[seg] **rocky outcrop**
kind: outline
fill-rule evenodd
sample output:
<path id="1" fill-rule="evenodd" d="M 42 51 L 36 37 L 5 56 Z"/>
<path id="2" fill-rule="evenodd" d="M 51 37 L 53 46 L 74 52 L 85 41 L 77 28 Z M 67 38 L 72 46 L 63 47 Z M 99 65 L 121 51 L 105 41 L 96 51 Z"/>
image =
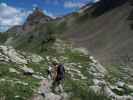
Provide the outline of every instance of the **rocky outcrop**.
<path id="1" fill-rule="evenodd" d="M 31 55 L 27 55 L 26 58 L 29 62 L 35 63 L 39 63 L 45 60 L 44 59 L 44 58 L 36 54 L 29 54 Z"/>
<path id="2" fill-rule="evenodd" d="M 21 52 L 16 50 L 11 46 L 7 46 L 1 45 L 0 48 L 0 61 L 9 62 L 10 62 L 22 65 L 28 64 L 30 62 L 34 63 L 38 63 L 44 60 L 43 57 L 40 56 L 36 54 Z"/>
<path id="3" fill-rule="evenodd" d="M 32 31 L 36 26 L 37 28 L 37 25 L 46 23 L 51 20 L 53 19 L 51 18 L 50 17 L 45 15 L 41 9 L 37 8 L 36 7 L 32 14 L 29 15 L 23 26 L 23 30 L 26 32 Z"/>
<path id="4" fill-rule="evenodd" d="M 41 25 L 46 23 L 52 20 L 52 18 L 44 14 L 42 10 L 38 8 L 35 8 L 32 13 L 28 16 L 24 24 L 20 26 L 15 26 L 8 30 L 9 33 L 13 32 L 16 33 L 24 33 L 22 34 L 27 33 L 33 31 L 37 26 L 38 28 L 38 25 L 42 24 Z"/>
<path id="5" fill-rule="evenodd" d="M 93 90 L 96 94 L 101 94 L 107 96 L 109 99 L 114 100 L 133 100 L 133 96 L 128 94 L 124 94 L 125 92 L 122 91 L 125 91 L 121 88 L 124 88 L 124 85 L 125 83 L 118 81 L 120 82 L 117 82 L 116 86 L 113 86 L 112 88 L 112 86 L 109 82 L 105 81 L 105 76 L 107 76 L 107 72 L 105 68 L 101 65 L 92 57 L 89 58 L 94 62 L 90 63 L 91 68 L 90 66 L 89 70 L 88 68 L 90 75 L 94 76 L 93 77 L 93 81 L 94 85 L 89 87 L 91 88 L 89 89 Z M 115 89 L 120 92 L 122 92 L 124 93 L 122 94 L 124 95 L 119 95 L 112 90 Z"/>
<path id="6" fill-rule="evenodd" d="M 27 25 L 33 25 L 38 24 L 45 23 L 51 20 L 51 18 L 45 15 L 41 9 L 37 8 L 36 7 L 32 14 L 29 15 L 25 23 L 24 22 L 24 26 Z"/>
<path id="7" fill-rule="evenodd" d="M 18 64 L 27 64 L 27 61 L 23 56 L 16 52 L 16 51 L 13 47 L 9 46 L 0 46 L 0 55 L 1 61 L 10 62 L 12 62 Z"/>

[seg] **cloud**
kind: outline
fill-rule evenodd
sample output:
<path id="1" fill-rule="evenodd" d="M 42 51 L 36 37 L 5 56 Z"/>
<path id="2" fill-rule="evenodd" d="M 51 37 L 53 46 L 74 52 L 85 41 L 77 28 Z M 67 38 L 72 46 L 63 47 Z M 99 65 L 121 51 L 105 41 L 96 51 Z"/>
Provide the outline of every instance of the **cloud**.
<path id="1" fill-rule="evenodd" d="M 78 1 L 80 2 L 74 2 L 73 0 L 71 1 L 65 1 L 64 3 L 64 7 L 67 8 L 80 8 L 85 5 L 85 4 L 90 2 L 90 3 L 94 2 L 93 3 L 100 1 L 101 0 L 84 0 L 84 2 Z M 75 1 L 76 1 L 77 0 L 75 0 Z"/>
<path id="2" fill-rule="evenodd" d="M 95 2 L 99 2 L 101 0 L 92 0 Z"/>
<path id="3" fill-rule="evenodd" d="M 79 8 L 83 6 L 84 4 L 85 3 L 77 2 L 67 1 L 69 2 L 64 2 L 64 7 L 69 8 Z"/>
<path id="4" fill-rule="evenodd" d="M 43 10 L 44 14 L 45 14 L 50 17 L 54 19 L 57 17 L 53 15 L 53 13 L 46 11 L 48 10 Z"/>
<path id="5" fill-rule="evenodd" d="M 11 27 L 15 25 L 22 25 L 27 15 L 28 16 L 30 12 L 31 11 L 26 11 L 22 9 L 13 7 L 8 5 L 5 3 L 1 3 L 0 6 L 0 31 L 4 31 Z"/>

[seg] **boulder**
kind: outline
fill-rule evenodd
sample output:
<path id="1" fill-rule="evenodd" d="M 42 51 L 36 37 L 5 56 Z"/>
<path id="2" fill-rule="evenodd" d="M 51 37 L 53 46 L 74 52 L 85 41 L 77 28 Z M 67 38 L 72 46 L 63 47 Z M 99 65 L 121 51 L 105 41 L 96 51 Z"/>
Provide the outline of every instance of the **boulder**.
<path id="1" fill-rule="evenodd" d="M 9 68 L 9 72 L 14 73 L 15 73 L 19 74 L 20 72 L 13 68 Z"/>
<path id="2" fill-rule="evenodd" d="M 29 56 L 28 57 L 27 59 L 32 62 L 34 63 L 38 63 L 44 60 L 44 58 L 38 55 L 34 54 L 33 54 Z"/>
<path id="3" fill-rule="evenodd" d="M 119 81 L 115 84 L 120 88 L 124 88 L 125 86 L 125 82 Z"/>
<path id="4" fill-rule="evenodd" d="M 25 64 L 24 67 L 20 68 L 24 71 L 24 75 L 31 75 L 35 72 L 34 71 L 32 68 L 28 68 Z"/>

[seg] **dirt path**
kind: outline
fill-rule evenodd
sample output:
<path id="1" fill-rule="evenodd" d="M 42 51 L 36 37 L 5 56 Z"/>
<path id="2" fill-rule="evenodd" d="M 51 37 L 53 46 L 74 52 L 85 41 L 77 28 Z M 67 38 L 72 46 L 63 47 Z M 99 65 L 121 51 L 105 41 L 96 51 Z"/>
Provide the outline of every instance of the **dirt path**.
<path id="1" fill-rule="evenodd" d="M 40 86 L 36 94 L 35 93 L 31 100 L 68 100 L 68 97 L 66 93 L 56 94 L 51 91 L 52 81 L 47 79 L 45 79 L 41 81 Z"/>

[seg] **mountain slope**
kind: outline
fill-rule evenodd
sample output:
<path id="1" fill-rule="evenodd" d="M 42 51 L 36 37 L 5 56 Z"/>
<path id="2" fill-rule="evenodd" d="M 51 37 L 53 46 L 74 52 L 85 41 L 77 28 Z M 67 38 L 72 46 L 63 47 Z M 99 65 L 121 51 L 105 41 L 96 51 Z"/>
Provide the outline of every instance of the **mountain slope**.
<path id="1" fill-rule="evenodd" d="M 4 99 L 5 100 L 19 100 L 17 99 L 25 100 L 53 100 L 54 97 L 59 97 L 55 100 L 59 100 L 64 96 L 68 95 L 70 99 L 66 99 L 64 98 L 61 100 L 78 100 L 76 99 L 83 100 L 88 100 L 89 97 L 90 99 L 91 100 L 102 100 L 107 97 L 102 95 L 102 94 L 97 95 L 93 92 L 91 93 L 92 90 L 88 88 L 93 85 L 93 78 L 90 78 L 90 74 L 91 70 L 88 69 L 93 66 L 93 69 L 97 69 L 95 65 L 91 60 L 88 55 L 84 55 L 84 51 L 77 48 L 72 48 L 68 46 L 71 44 L 63 44 L 66 43 L 60 40 L 57 40 L 51 48 L 52 50 L 53 48 L 54 53 L 49 51 L 49 53 L 46 52 L 41 54 L 41 56 L 32 53 L 16 50 L 12 47 L 6 46 L 0 46 L 0 91 L 4 91 L 0 93 L 0 98 Z M 60 94 L 59 94 L 57 90 L 57 93 L 53 93 L 49 87 L 47 88 L 45 84 L 44 84 L 47 80 L 52 81 L 47 79 L 47 71 L 49 64 L 51 64 L 52 59 L 55 59 L 64 64 L 66 71 L 66 77 L 64 83 L 64 92 Z M 101 74 L 104 74 L 104 70 L 97 73 Z M 79 84 L 81 87 L 76 88 Z M 48 82 L 47 85 L 48 85 L 52 84 Z M 36 99 L 36 96 L 41 98 Z M 41 95 L 43 92 L 45 96 Z M 99 66 L 101 70 L 102 68 L 103 67 Z M 101 80 L 103 77 L 105 76 L 101 76 Z M 41 81 L 41 87 L 39 86 Z M 76 94 L 75 92 L 76 89 Z M 35 98 L 34 96 L 35 93 Z M 33 94 L 33 99 L 32 97 Z"/>
<path id="2" fill-rule="evenodd" d="M 3 91 L 0 95 L 1 98 L 5 98 L 5 100 L 19 100 L 17 99 L 26 100 L 53 100 L 53 98 L 58 98 L 55 100 L 59 100 L 62 98 L 62 100 L 96 100 L 113 100 L 113 98 L 116 98 L 116 100 L 132 100 L 132 96 L 133 90 L 132 85 L 129 84 L 131 83 L 116 80 L 112 83 L 109 79 L 109 75 L 106 69 L 97 61 L 91 56 L 88 55 L 87 51 L 85 51 L 85 49 L 71 47 L 71 44 L 68 44 L 68 43 L 61 40 L 57 40 L 51 48 L 54 52 L 48 51 L 40 54 L 41 56 L 35 54 L 22 51 L 16 50 L 12 47 L 6 46 L 0 46 L 0 91 Z M 64 92 L 59 94 L 57 89 L 56 93 L 52 92 L 50 87 L 51 83 L 47 78 L 47 70 L 50 63 L 51 63 L 52 59 L 55 59 L 64 64 L 66 72 L 65 76 L 64 85 Z M 42 95 L 43 92 L 45 96 Z M 14 92 L 11 91 L 14 90 Z"/>
<path id="3" fill-rule="evenodd" d="M 77 16 L 72 18 L 73 17 L 71 17 L 67 19 L 69 24 L 66 32 L 64 32 L 64 36 L 65 38 L 67 37 L 68 38 L 76 44 L 74 45 L 85 47 L 90 51 L 90 54 L 94 55 L 101 63 L 105 65 L 112 64 L 131 63 L 130 61 L 128 62 L 124 62 L 125 58 L 126 60 L 128 56 L 128 54 L 131 58 L 133 54 L 132 52 L 133 48 L 131 45 L 133 44 L 133 35 L 132 33 L 133 31 L 131 27 L 131 20 L 129 20 L 129 17 L 132 12 L 132 10 L 133 8 L 128 0 L 101 0 L 100 2 L 77 14 Z M 68 21 L 71 20 L 73 21 Z"/>

